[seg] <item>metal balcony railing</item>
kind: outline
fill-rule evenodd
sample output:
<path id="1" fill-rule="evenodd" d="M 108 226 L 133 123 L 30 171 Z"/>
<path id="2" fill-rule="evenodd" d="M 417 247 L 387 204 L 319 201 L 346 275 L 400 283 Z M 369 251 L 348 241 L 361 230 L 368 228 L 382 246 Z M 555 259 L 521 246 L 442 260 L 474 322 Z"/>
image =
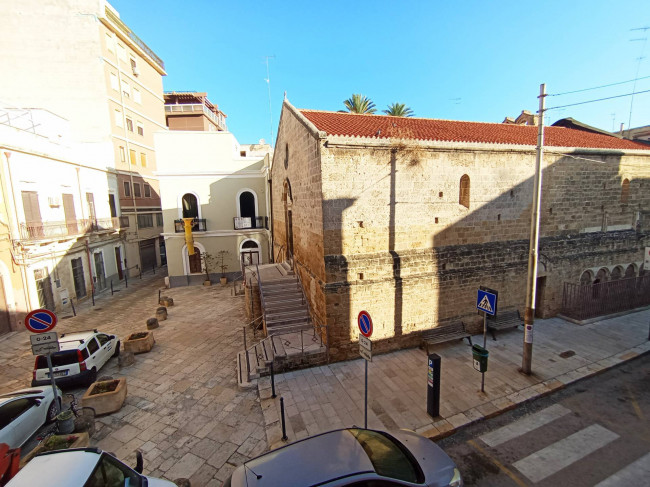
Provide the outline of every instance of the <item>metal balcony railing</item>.
<path id="1" fill-rule="evenodd" d="M 192 226 L 192 232 L 203 232 L 207 231 L 206 223 L 206 219 L 194 219 Z M 174 220 L 175 228 L 175 233 L 184 233 L 184 223 L 182 219 Z"/>
<path id="2" fill-rule="evenodd" d="M 233 217 L 234 225 L 234 230 L 253 229 L 268 229 L 268 217 Z"/>
<path id="3" fill-rule="evenodd" d="M 87 219 L 49 222 L 28 222 L 20 224 L 20 235 L 22 240 L 38 240 L 51 239 L 79 235 L 94 232 L 110 230 L 118 230 L 124 227 L 128 227 L 128 217 L 114 217 L 91 220 Z M 126 221 L 126 225 L 121 224 Z"/>

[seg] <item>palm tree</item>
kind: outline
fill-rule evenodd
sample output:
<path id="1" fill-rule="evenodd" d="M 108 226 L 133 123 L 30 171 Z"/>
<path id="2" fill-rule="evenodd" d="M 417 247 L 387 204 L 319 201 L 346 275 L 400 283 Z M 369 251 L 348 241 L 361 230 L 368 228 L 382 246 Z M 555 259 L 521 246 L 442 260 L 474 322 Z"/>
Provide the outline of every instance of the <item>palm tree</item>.
<path id="1" fill-rule="evenodd" d="M 411 109 L 404 104 L 398 103 L 394 103 L 389 105 L 387 110 L 383 110 L 383 114 L 384 113 L 390 116 L 403 117 L 413 117 L 414 113 Z"/>
<path id="2" fill-rule="evenodd" d="M 343 102 L 346 107 L 350 113 L 365 114 L 372 114 L 376 112 L 375 104 L 367 97 L 363 95 L 359 94 L 353 94 L 351 98 L 348 99 Z"/>

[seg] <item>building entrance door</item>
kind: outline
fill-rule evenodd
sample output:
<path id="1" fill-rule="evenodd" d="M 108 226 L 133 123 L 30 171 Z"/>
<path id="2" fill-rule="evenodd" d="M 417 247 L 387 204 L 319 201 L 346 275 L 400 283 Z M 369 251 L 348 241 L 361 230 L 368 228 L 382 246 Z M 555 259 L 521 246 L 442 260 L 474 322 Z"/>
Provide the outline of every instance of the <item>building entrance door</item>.
<path id="1" fill-rule="evenodd" d="M 94 256 L 96 275 L 96 283 L 95 287 L 98 292 L 106 288 L 106 280 L 104 264 L 103 255 L 101 252 L 95 252 Z"/>
<path id="2" fill-rule="evenodd" d="M 34 274 L 40 307 L 53 311 L 55 310 L 54 301 L 50 277 L 46 269 L 36 269 Z"/>
<path id="3" fill-rule="evenodd" d="M 75 288 L 75 292 L 77 299 L 79 299 L 86 296 L 87 293 L 85 285 L 85 281 L 82 258 L 71 259 L 71 264 L 73 275 L 73 279 Z"/>
<path id="4" fill-rule="evenodd" d="M 115 252 L 116 264 L 118 275 L 118 279 L 121 280 L 124 278 L 123 273 L 122 267 L 121 252 L 120 247 L 115 247 Z"/>

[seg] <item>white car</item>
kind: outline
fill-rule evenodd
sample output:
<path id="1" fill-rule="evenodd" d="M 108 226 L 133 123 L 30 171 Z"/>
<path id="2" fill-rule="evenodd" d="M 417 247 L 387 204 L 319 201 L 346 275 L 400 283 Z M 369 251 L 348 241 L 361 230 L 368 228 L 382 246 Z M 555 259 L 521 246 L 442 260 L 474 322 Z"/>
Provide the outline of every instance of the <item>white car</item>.
<path id="1" fill-rule="evenodd" d="M 96 381 L 97 373 L 111 357 L 118 356 L 120 351 L 120 342 L 117 336 L 99 332 L 95 330 L 88 331 L 62 334 L 59 339 L 60 351 L 51 354 L 54 376 L 56 384 L 62 387 L 69 385 L 82 384 L 88 385 Z M 31 386 L 41 386 L 50 384 L 49 370 L 46 357 L 40 355 L 36 357 Z"/>
<path id="2" fill-rule="evenodd" d="M 177 487 L 174 483 L 157 478 L 141 475 L 142 468 L 141 455 L 136 469 L 130 468 L 112 455 L 96 448 L 83 448 L 46 452 L 36 456 L 15 475 L 5 487 L 32 487 L 36 486 L 57 487 L 93 487 L 97 486 L 136 487 Z"/>
<path id="3" fill-rule="evenodd" d="M 0 395 L 0 443 L 7 443 L 11 449 L 22 446 L 43 424 L 54 420 L 61 404 L 61 391 L 57 390 L 58 398 L 58 409 L 55 404 L 52 387 L 24 389 Z"/>

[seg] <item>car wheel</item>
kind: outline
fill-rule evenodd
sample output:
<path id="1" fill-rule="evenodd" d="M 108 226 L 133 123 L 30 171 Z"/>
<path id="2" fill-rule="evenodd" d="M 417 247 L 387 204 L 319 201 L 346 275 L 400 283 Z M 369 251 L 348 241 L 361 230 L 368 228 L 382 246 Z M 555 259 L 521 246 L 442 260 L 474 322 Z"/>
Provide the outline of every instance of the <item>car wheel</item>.
<path id="1" fill-rule="evenodd" d="M 118 341 L 114 352 L 112 356 L 113 357 L 118 357 L 120 353 L 120 342 Z"/>
<path id="2" fill-rule="evenodd" d="M 90 372 L 88 381 L 88 385 L 90 385 L 95 382 L 96 382 L 97 378 L 97 370 L 93 367 Z"/>
<path id="3" fill-rule="evenodd" d="M 55 420 L 57 415 L 61 410 L 61 398 L 57 396 L 57 400 L 56 402 L 53 400 L 50 405 L 48 409 L 46 419 L 46 423 L 51 423 Z M 58 404 L 58 408 L 56 408 L 56 404 Z"/>

